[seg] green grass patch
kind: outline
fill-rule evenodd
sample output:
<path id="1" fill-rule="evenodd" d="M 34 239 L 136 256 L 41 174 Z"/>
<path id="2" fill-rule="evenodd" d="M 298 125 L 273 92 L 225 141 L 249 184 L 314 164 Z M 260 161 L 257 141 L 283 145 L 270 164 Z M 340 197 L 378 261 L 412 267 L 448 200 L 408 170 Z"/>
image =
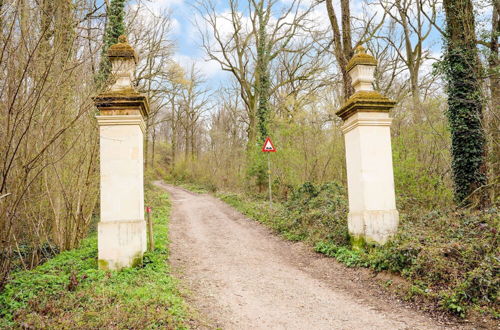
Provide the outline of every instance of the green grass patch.
<path id="1" fill-rule="evenodd" d="M 167 262 L 168 254 L 168 223 L 170 204 L 166 194 L 156 189 L 147 189 L 146 194 L 147 203 L 153 207 L 154 231 L 156 250 L 145 254 L 142 265 L 132 268 L 119 271 L 100 271 L 97 266 L 97 239 L 95 233 L 83 241 L 80 248 L 61 253 L 40 266 L 30 271 L 21 271 L 13 274 L 5 288 L 0 294 L 0 328 L 21 327 L 48 328 L 181 328 L 187 328 L 188 309 L 177 288 L 177 282 L 171 275 Z"/>
<path id="2" fill-rule="evenodd" d="M 166 180 L 168 183 L 182 188 L 192 192 L 201 194 L 208 193 L 212 193 L 216 192 L 216 188 L 213 186 L 189 182 L 180 181 L 172 180 Z"/>

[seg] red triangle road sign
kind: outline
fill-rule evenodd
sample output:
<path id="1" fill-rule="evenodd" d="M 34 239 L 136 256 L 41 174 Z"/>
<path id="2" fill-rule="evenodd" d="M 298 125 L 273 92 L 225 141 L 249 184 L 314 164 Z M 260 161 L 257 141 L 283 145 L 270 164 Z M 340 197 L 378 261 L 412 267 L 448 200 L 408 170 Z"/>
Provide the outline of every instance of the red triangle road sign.
<path id="1" fill-rule="evenodd" d="M 268 136 L 262 148 L 262 151 L 265 152 L 275 152 L 277 151 L 272 142 L 270 138 Z"/>

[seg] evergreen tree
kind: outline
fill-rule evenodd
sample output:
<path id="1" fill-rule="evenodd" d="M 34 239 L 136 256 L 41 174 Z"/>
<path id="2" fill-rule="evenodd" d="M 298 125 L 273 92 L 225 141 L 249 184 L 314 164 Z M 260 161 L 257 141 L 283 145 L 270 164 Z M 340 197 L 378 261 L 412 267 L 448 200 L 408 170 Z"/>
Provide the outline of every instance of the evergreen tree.
<path id="1" fill-rule="evenodd" d="M 480 77 L 481 67 L 478 55 L 473 5 L 471 0 L 444 0 L 443 3 L 446 15 L 447 29 L 447 34 L 445 38 L 446 47 L 444 63 L 445 75 L 447 81 L 448 109 L 447 114 L 451 131 L 452 145 L 452 166 L 456 200 L 460 203 L 469 202 L 468 197 L 480 187 L 487 183 L 485 159 L 486 141 L 482 122 L 483 100 Z M 486 192 L 480 193 L 480 205 L 485 205 L 487 196 Z"/>

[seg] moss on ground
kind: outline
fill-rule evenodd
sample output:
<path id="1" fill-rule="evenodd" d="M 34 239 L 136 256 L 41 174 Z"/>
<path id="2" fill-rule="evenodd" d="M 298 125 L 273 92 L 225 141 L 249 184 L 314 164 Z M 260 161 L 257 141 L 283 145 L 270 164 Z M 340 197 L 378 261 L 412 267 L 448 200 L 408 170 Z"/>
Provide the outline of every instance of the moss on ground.
<path id="1" fill-rule="evenodd" d="M 153 207 L 154 232 L 157 248 L 152 252 L 147 252 L 143 258 L 142 265 L 119 271 L 107 271 L 98 269 L 97 250 L 97 239 L 95 233 L 83 241 L 80 248 L 64 252 L 31 271 L 23 271 L 12 274 L 10 279 L 4 290 L 0 294 L 0 328 L 121 328 L 187 328 L 186 323 L 189 318 L 187 307 L 177 288 L 177 282 L 171 275 L 167 262 L 168 252 L 168 235 L 167 228 L 170 206 L 167 195 L 159 190 L 146 190 L 148 204 Z"/>

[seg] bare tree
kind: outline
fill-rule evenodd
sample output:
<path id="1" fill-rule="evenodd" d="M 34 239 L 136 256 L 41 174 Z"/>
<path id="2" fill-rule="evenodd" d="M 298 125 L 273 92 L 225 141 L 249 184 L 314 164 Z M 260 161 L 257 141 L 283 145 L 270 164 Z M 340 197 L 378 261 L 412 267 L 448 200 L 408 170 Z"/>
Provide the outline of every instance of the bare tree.
<path id="1" fill-rule="evenodd" d="M 358 37 L 357 41 L 353 41 L 353 27 L 350 6 L 350 0 L 340 0 L 340 25 L 334 6 L 333 0 L 323 0 L 325 3 L 332 31 L 332 35 L 333 51 L 339 68 L 342 75 L 343 85 L 343 99 L 346 100 L 355 92 L 351 84 L 351 79 L 347 71 L 347 64 L 354 54 L 354 49 L 370 40 L 382 26 L 385 18 L 385 15 L 377 21 L 377 13 L 373 14 L 366 20 L 358 33 Z"/>
<path id="2" fill-rule="evenodd" d="M 208 105 L 210 96 L 208 90 L 203 86 L 204 82 L 204 78 L 203 77 L 194 64 L 192 64 L 188 71 L 187 84 L 180 94 L 180 105 L 183 112 L 183 117 L 181 124 L 184 130 L 185 148 L 185 160 L 189 157 L 194 158 L 197 151 L 196 140 L 196 133 L 198 132 L 200 120 L 205 112 L 208 110 L 207 105 Z"/>
<path id="3" fill-rule="evenodd" d="M 90 224 L 97 197 L 97 134 L 92 104 L 90 96 L 95 92 L 91 67 L 98 56 L 99 31 L 102 21 L 100 15 L 103 7 L 95 1 L 83 0 L 75 4 L 68 0 L 40 1 L 2 1 L 0 15 L 2 22 L 0 29 L 0 69 L 3 74 L 0 78 L 0 194 L 0 256 L 1 269 L 0 286 L 13 266 L 32 267 L 55 251 L 75 247 L 85 235 Z"/>
<path id="4" fill-rule="evenodd" d="M 492 172 L 492 181 L 496 183 L 500 182 L 500 131 L 498 128 L 500 125 L 500 62 L 499 49 L 500 27 L 500 0 L 493 0 L 492 9 L 491 34 L 489 46 L 490 53 L 488 59 L 488 66 L 490 97 L 488 116 L 487 120 L 488 120 L 490 131 L 490 158 L 493 162 L 491 166 Z"/>
<path id="5" fill-rule="evenodd" d="M 393 47 L 399 57 L 404 63 L 408 71 L 410 80 L 410 89 L 415 109 L 417 109 L 421 102 L 420 79 L 420 74 L 423 62 L 430 59 L 430 51 L 424 49 L 424 43 L 429 37 L 436 21 L 437 13 L 436 4 L 438 0 L 397 0 L 391 1 L 379 0 L 379 4 L 390 18 L 394 22 L 400 27 L 401 38 L 397 38 L 394 31 L 379 37 L 382 38 Z M 427 19 L 422 12 L 426 11 Z M 397 39 L 401 39 L 401 43 L 399 45 Z"/>
<path id="6" fill-rule="evenodd" d="M 136 74 L 136 83 L 141 91 L 145 93 L 148 97 L 150 102 L 150 113 L 146 121 L 145 159 L 145 167 L 147 168 L 150 162 L 154 161 L 154 149 L 157 131 L 157 126 L 161 118 L 160 113 L 165 111 L 166 101 L 169 95 L 168 82 L 170 78 L 174 44 L 170 38 L 171 24 L 171 14 L 165 11 L 157 14 L 150 11 L 146 5 L 139 3 L 135 10 L 129 11 L 127 18 L 129 35 L 133 46 L 140 55 L 140 60 Z M 153 149 L 150 153 L 150 145 Z"/>
<path id="7" fill-rule="evenodd" d="M 269 68 L 278 56 L 285 52 L 296 54 L 300 54 L 301 50 L 296 48 L 294 41 L 300 31 L 308 30 L 310 23 L 308 16 L 312 8 L 304 9 L 300 0 L 295 0 L 283 7 L 276 17 L 272 15 L 276 13 L 274 9 L 278 7 L 277 1 L 249 1 L 247 6 L 245 15 L 240 4 L 237 0 L 229 0 L 229 13 L 225 15 L 219 14 L 213 1 L 209 0 L 201 0 L 197 2 L 200 18 L 198 25 L 202 38 L 202 44 L 210 60 L 218 62 L 223 70 L 230 72 L 239 84 L 240 96 L 244 103 L 247 112 L 248 124 L 247 132 L 248 140 L 248 146 L 253 146 L 257 138 L 257 128 L 260 122 L 265 121 L 268 116 L 264 113 L 269 111 L 267 101 L 283 82 L 276 82 L 272 87 L 269 76 Z M 261 104 L 261 119 L 257 118 Z M 229 31 L 222 31 L 223 26 L 229 27 Z"/>

